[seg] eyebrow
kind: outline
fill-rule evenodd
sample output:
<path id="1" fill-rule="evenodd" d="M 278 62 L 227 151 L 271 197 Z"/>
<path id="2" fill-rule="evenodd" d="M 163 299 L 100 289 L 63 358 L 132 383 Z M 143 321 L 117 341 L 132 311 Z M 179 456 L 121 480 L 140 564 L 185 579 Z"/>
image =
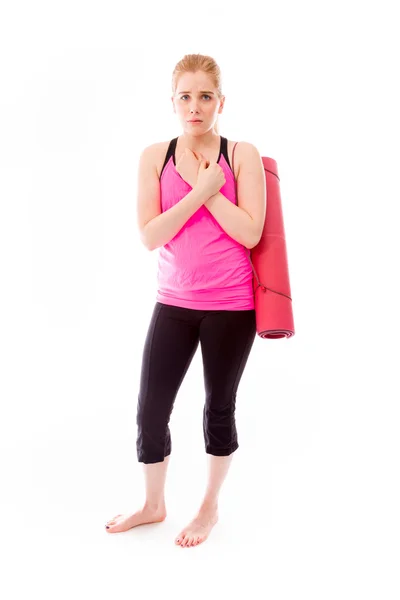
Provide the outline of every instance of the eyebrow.
<path id="1" fill-rule="evenodd" d="M 202 91 L 198 92 L 202 94 L 205 93 L 214 95 L 214 93 L 212 91 L 204 90 Z M 179 95 L 182 94 L 190 93 L 190 91 L 182 91 L 178 93 Z"/>

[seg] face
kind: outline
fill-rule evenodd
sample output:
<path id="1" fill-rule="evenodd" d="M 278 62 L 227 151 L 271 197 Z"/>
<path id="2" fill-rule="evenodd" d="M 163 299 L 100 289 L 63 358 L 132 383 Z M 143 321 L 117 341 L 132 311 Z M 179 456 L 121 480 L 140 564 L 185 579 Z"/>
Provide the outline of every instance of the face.
<path id="1" fill-rule="evenodd" d="M 201 71 L 194 73 L 184 73 L 179 77 L 175 94 L 172 98 L 174 111 L 178 116 L 182 124 L 183 129 L 189 134 L 194 135 L 198 132 L 204 132 L 212 128 L 218 116 L 222 111 L 225 98 L 223 96 L 219 98 L 211 80 L 208 75 Z M 190 123 L 188 119 L 201 119 L 200 123 Z"/>

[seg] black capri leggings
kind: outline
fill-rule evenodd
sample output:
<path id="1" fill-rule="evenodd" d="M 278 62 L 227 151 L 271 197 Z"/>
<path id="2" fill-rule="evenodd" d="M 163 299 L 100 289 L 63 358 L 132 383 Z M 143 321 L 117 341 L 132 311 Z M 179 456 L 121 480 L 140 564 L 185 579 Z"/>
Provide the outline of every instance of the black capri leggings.
<path id="1" fill-rule="evenodd" d="M 168 425 L 176 396 L 200 341 L 202 354 L 205 388 L 205 403 L 203 413 L 203 428 L 206 453 L 218 456 L 227 456 L 239 448 L 235 420 L 236 392 L 256 335 L 255 310 L 197 310 L 168 305 L 156 302 L 144 345 L 137 410 L 137 451 L 138 461 L 148 464 L 163 461 L 171 452 L 171 437 Z"/>

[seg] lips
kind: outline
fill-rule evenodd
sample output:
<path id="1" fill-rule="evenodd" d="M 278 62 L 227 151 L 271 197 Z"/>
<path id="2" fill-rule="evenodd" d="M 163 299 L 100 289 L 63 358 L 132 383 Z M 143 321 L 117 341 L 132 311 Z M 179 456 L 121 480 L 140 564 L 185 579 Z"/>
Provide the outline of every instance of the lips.
<path id="1" fill-rule="evenodd" d="M 201 120 L 197 119 L 193 120 L 189 120 L 188 122 L 203 122 Z"/>

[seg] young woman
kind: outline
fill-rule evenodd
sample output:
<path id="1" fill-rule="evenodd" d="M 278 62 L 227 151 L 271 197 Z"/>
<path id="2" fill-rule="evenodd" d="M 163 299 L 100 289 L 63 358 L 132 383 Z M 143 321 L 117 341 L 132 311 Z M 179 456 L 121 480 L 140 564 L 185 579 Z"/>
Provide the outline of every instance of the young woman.
<path id="1" fill-rule="evenodd" d="M 206 539 L 218 518 L 218 496 L 235 451 L 239 447 L 235 422 L 236 393 L 256 335 L 252 268 L 249 258 L 250 251 L 258 242 L 263 231 L 266 207 L 265 176 L 261 157 L 254 145 L 244 142 L 234 143 L 219 135 L 216 122 L 223 109 L 226 98 L 221 94 L 219 69 L 212 57 L 187 54 L 174 70 L 172 105 L 182 124 L 182 135 L 170 141 L 153 144 L 144 149 L 140 158 L 138 180 L 138 224 L 142 241 L 150 251 L 159 247 L 158 292 L 144 347 L 137 411 L 137 455 L 145 470 L 146 500 L 143 507 L 133 514 L 118 515 L 107 523 L 107 532 L 121 532 L 141 524 L 161 521 L 166 518 L 164 488 L 171 447 L 171 438 L 168 424 L 178 390 L 200 342 L 204 367 L 205 397 L 203 420 L 205 450 L 209 457 L 209 482 L 197 514 L 176 538 L 175 543 L 184 547 L 196 545 Z"/>

